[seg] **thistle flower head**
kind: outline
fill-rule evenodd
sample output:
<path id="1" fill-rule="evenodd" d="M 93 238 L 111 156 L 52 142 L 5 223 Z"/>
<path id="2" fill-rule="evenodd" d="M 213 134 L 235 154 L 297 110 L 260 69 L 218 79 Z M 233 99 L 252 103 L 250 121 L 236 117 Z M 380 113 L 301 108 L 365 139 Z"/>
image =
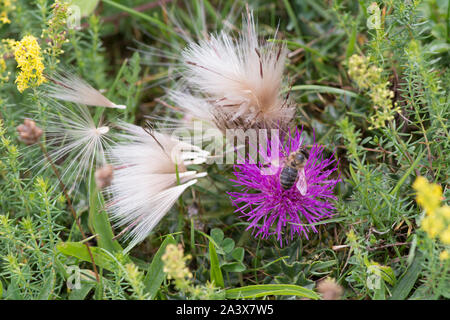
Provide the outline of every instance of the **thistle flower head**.
<path id="1" fill-rule="evenodd" d="M 111 200 L 108 206 L 112 220 L 116 222 L 116 226 L 126 226 L 122 233 L 127 232 L 126 239 L 132 239 L 126 250 L 127 251 L 146 238 L 153 229 L 170 209 L 181 194 L 190 186 L 196 183 L 198 178 L 207 174 L 187 170 L 188 165 L 206 162 L 207 153 L 197 147 L 160 133 L 154 131 L 149 132 L 140 127 L 125 123 L 120 126 L 127 132 L 123 136 L 127 142 L 120 143 L 113 147 L 110 152 L 111 163 L 115 166 L 114 178 L 110 187 L 106 188 L 106 192 L 111 195 Z"/>
<path id="2" fill-rule="evenodd" d="M 61 73 L 56 73 L 49 77 L 51 81 L 45 88 L 47 96 L 60 100 L 67 101 L 84 105 L 123 109 L 127 107 L 123 105 L 116 105 L 86 82 L 77 76 L 68 72 L 59 72 Z"/>
<path id="3" fill-rule="evenodd" d="M 307 237 L 310 230 L 318 232 L 314 224 L 325 218 L 333 215 L 335 208 L 332 201 L 336 199 L 332 191 L 341 178 L 331 178 L 332 173 L 337 170 L 337 162 L 332 158 L 325 158 L 323 153 L 324 147 L 314 143 L 310 149 L 304 168 L 304 175 L 306 182 L 306 192 L 301 192 L 295 183 L 290 188 L 285 189 L 280 182 L 280 173 L 286 165 L 287 158 L 302 147 L 301 133 L 297 130 L 284 141 L 278 140 L 278 147 L 259 148 L 259 154 L 262 160 L 257 162 L 247 160 L 242 164 L 235 165 L 234 172 L 236 178 L 232 180 L 238 186 L 242 187 L 242 191 L 229 193 L 233 204 L 239 213 L 251 223 L 246 230 L 253 229 L 255 237 L 267 238 L 271 235 L 276 235 L 280 245 L 294 239 L 295 235 Z"/>

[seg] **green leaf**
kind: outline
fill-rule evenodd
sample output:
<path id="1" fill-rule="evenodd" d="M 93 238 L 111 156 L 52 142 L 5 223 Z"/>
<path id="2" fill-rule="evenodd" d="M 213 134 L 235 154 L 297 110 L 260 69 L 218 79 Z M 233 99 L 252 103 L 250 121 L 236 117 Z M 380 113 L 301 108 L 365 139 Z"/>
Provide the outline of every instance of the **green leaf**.
<path id="1" fill-rule="evenodd" d="M 89 253 L 85 244 L 77 242 L 63 242 L 56 245 L 57 250 L 66 255 L 74 257 L 87 262 L 91 262 L 91 259 Z M 116 266 L 115 261 L 100 248 L 96 247 L 90 247 L 94 260 L 97 266 L 108 270 L 113 272 L 116 270 Z"/>
<path id="2" fill-rule="evenodd" d="M 215 249 L 215 245 L 211 242 L 209 242 L 209 246 L 210 262 L 211 266 L 210 267 L 210 280 L 218 287 L 224 288 L 224 283 L 223 276 L 221 271 L 218 257 Z"/>
<path id="3" fill-rule="evenodd" d="M 222 265 L 221 267 L 224 271 L 231 272 L 242 272 L 246 270 L 246 266 L 241 262 L 230 262 L 232 263 L 227 263 Z"/>
<path id="4" fill-rule="evenodd" d="M 16 280 L 13 278 L 10 283 L 5 294 L 5 299 L 12 300 L 23 300 L 24 298 L 22 295 L 19 287 Z"/>
<path id="5" fill-rule="evenodd" d="M 84 300 L 88 294 L 96 284 L 91 282 L 83 283 L 82 281 L 81 288 L 79 289 L 75 289 L 71 291 L 68 297 L 69 300 Z"/>
<path id="6" fill-rule="evenodd" d="M 144 282 L 146 292 L 150 294 L 150 299 L 154 299 L 160 287 L 166 276 L 165 272 L 163 270 L 164 265 L 161 259 L 163 254 L 164 254 L 166 249 L 167 245 L 172 244 L 177 244 L 173 236 L 169 234 L 165 239 L 156 253 L 153 258 L 151 264 L 145 277 Z"/>
<path id="7" fill-rule="evenodd" d="M 91 189 L 89 203 L 89 220 L 95 233 L 98 235 L 97 240 L 99 247 L 103 248 L 112 253 L 115 252 L 120 252 L 123 250 L 117 240 L 113 240 L 114 236 L 110 223 L 108 216 L 104 209 L 104 200 L 102 194 L 98 190 L 95 185 L 95 181 L 91 180 Z"/>
<path id="8" fill-rule="evenodd" d="M 335 260 L 331 260 L 329 261 L 317 261 L 311 264 L 311 268 L 310 273 L 316 275 L 320 275 L 327 274 L 331 271 L 331 267 L 337 265 L 337 261 Z"/>
<path id="9" fill-rule="evenodd" d="M 235 288 L 226 290 L 226 299 L 251 298 L 257 298 L 266 296 L 271 295 L 285 295 L 301 297 L 317 300 L 320 298 L 318 294 L 311 290 L 300 286 L 287 284 L 268 284 L 264 285 L 253 285 L 239 288 Z"/>
<path id="10" fill-rule="evenodd" d="M 234 240 L 230 238 L 226 238 L 221 245 L 226 254 L 231 253 L 235 246 L 235 244 Z"/>
<path id="11" fill-rule="evenodd" d="M 347 95 L 354 98 L 360 98 L 360 97 L 357 93 L 350 91 L 338 88 L 330 87 L 331 86 L 311 85 L 296 85 L 298 86 L 294 86 L 289 90 L 294 91 L 299 91 L 301 90 L 318 92 L 325 93 L 336 94 L 340 94 Z"/>
<path id="12" fill-rule="evenodd" d="M 56 277 L 54 271 L 52 270 L 51 274 L 45 279 L 41 289 L 37 298 L 37 300 L 47 300 L 51 299 L 52 294 L 54 290 L 55 283 L 55 279 Z"/>
<path id="13" fill-rule="evenodd" d="M 216 244 L 220 246 L 224 238 L 224 233 L 221 229 L 215 228 L 211 230 L 211 236 L 214 240 L 216 243 Z"/>
<path id="14" fill-rule="evenodd" d="M 215 240 L 210 236 L 203 232 L 199 230 L 195 229 L 195 232 L 197 232 L 204 236 L 205 237 L 211 242 L 214 244 L 216 249 L 219 254 L 225 255 L 225 252 L 223 250 Z"/>
<path id="15" fill-rule="evenodd" d="M 239 247 L 237 248 L 235 248 L 232 253 L 232 257 L 236 260 L 242 262 L 244 258 L 244 254 L 245 252 L 243 248 Z"/>
<path id="16" fill-rule="evenodd" d="M 353 54 L 355 50 L 355 46 L 357 37 L 357 32 L 358 22 L 357 24 L 356 21 L 353 23 L 352 32 L 350 36 L 349 42 L 347 46 L 346 53 L 346 58 L 348 58 Z"/>
<path id="17" fill-rule="evenodd" d="M 422 256 L 418 253 L 412 263 L 409 267 L 406 272 L 395 287 L 393 288 L 392 293 L 391 300 L 403 300 L 407 298 L 418 278 L 422 269 Z"/>
<path id="18" fill-rule="evenodd" d="M 380 272 L 381 270 L 380 275 L 384 281 L 385 281 L 391 285 L 395 285 L 396 281 L 396 277 L 391 267 L 385 266 L 379 266 Z"/>
<path id="19" fill-rule="evenodd" d="M 72 0 L 70 3 L 70 5 L 76 6 L 80 8 L 80 12 L 82 17 L 85 17 L 90 15 L 93 13 L 99 2 L 99 0 Z"/>
<path id="20" fill-rule="evenodd" d="M 408 177 L 420 162 L 425 152 L 426 151 L 421 151 L 423 152 L 419 155 L 417 157 L 413 163 L 408 169 L 402 177 L 397 183 L 390 193 L 391 195 L 395 195 L 399 190 Z"/>
<path id="21" fill-rule="evenodd" d="M 3 285 L 1 279 L 0 281 L 0 300 L 2 298 L 3 294 Z"/>

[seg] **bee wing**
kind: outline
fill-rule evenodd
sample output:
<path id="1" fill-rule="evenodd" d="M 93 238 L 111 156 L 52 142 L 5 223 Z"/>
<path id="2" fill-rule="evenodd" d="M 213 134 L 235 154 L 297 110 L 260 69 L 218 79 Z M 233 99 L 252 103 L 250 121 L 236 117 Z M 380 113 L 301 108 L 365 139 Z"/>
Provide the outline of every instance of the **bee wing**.
<path id="1" fill-rule="evenodd" d="M 305 196 L 307 192 L 307 183 L 306 179 L 305 170 L 304 168 L 300 168 L 302 169 L 298 170 L 298 180 L 296 184 L 297 189 L 298 189 L 302 196 Z"/>

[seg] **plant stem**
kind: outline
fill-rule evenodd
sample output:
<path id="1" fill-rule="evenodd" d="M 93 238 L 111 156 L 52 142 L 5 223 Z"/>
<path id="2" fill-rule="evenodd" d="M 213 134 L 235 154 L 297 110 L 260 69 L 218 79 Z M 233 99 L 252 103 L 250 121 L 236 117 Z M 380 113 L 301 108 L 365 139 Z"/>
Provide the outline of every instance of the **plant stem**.
<path id="1" fill-rule="evenodd" d="M 66 199 L 67 203 L 72 214 L 78 227 L 84 241 L 86 240 L 86 236 L 81 226 L 80 220 L 77 216 L 76 212 L 72 204 L 71 198 L 69 196 L 67 192 L 67 188 L 62 181 L 58 170 L 44 147 L 42 143 L 39 142 L 39 145 L 48 162 L 50 163 L 51 167 L 55 174 L 58 180 L 60 186 Z M 87 241 L 83 244 L 85 244 L 91 260 L 93 267 L 97 283 L 100 281 L 97 269 L 92 252 L 89 245 Z"/>

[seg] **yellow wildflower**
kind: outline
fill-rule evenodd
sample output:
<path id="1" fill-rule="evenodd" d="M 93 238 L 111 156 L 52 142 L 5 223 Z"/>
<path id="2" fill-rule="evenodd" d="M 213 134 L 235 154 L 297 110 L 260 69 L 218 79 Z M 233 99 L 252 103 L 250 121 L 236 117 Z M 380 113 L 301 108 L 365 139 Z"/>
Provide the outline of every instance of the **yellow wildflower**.
<path id="1" fill-rule="evenodd" d="M 423 230 L 429 234 L 430 238 L 435 238 L 444 228 L 445 227 L 443 221 L 438 216 L 434 215 L 431 215 L 424 218 L 421 225 Z"/>
<path id="2" fill-rule="evenodd" d="M 4 24 L 10 24 L 11 22 L 8 17 L 7 12 L 4 11 L 0 13 L 0 22 Z"/>
<path id="3" fill-rule="evenodd" d="M 441 241 L 445 244 L 450 244 L 450 224 L 440 235 L 440 237 Z"/>
<path id="4" fill-rule="evenodd" d="M 450 254 L 448 250 L 445 250 L 441 252 L 439 257 L 440 259 L 440 260 L 444 261 L 450 258 Z"/>
<path id="5" fill-rule="evenodd" d="M 12 2 L 14 2 L 11 0 L 0 0 L 0 23 L 3 24 L 10 24 L 11 22 L 8 16 L 8 14 L 14 10 L 16 8 L 15 7 Z"/>
<path id="6" fill-rule="evenodd" d="M 5 75 L 2 74 L 7 70 L 7 68 L 6 63 L 3 57 L 0 57 L 0 83 L 3 82 L 7 82 L 9 79 L 9 73 Z"/>
<path id="7" fill-rule="evenodd" d="M 23 92 L 26 88 L 39 86 L 46 81 L 46 80 L 43 74 L 44 68 L 43 59 L 41 53 L 41 49 L 35 37 L 30 35 L 24 37 L 21 41 L 16 43 L 14 52 L 15 58 L 18 64 L 18 68 L 21 70 L 16 80 L 17 87 L 20 92 Z"/>
<path id="8" fill-rule="evenodd" d="M 13 51 L 13 47 L 12 47 L 15 42 L 15 40 L 9 39 L 2 39 L 1 43 L 0 44 L 0 83 L 9 81 L 9 76 L 10 72 L 5 72 L 7 71 L 7 67 L 5 59 L 5 57 L 9 56 L 12 52 Z"/>
<path id="9" fill-rule="evenodd" d="M 368 94 L 372 101 L 376 115 L 370 116 L 371 128 L 378 128 L 384 126 L 385 122 L 394 119 L 394 114 L 400 110 L 396 103 L 393 103 L 394 93 L 389 87 L 390 83 L 383 80 L 382 69 L 376 66 L 370 66 L 370 59 L 366 57 L 357 55 L 355 54 L 350 57 L 348 63 L 349 75 L 356 83 L 360 89 L 368 90 Z"/>
<path id="10" fill-rule="evenodd" d="M 173 244 L 168 244 L 166 250 L 162 258 L 164 265 L 163 271 L 168 274 L 166 278 L 175 280 L 175 284 L 178 289 L 183 291 L 188 289 L 190 285 L 190 280 L 193 276 L 186 265 L 186 261 L 192 257 L 190 255 L 184 256 L 184 251 L 181 245 L 177 246 Z"/>
<path id="11" fill-rule="evenodd" d="M 419 205 L 425 209 L 426 217 L 422 220 L 421 227 L 428 235 L 431 239 L 439 237 L 443 244 L 450 244 L 450 207 L 446 205 L 441 206 L 442 196 L 442 189 L 439 185 L 428 182 L 426 178 L 418 176 L 412 187 L 417 191 L 417 196 L 416 200 Z"/>
<path id="12" fill-rule="evenodd" d="M 418 176 L 412 187 L 417 191 L 417 203 L 423 207 L 428 214 L 432 214 L 436 209 L 440 207 L 440 204 L 442 196 L 442 187 L 436 184 L 432 184 L 428 183 L 427 179 L 421 176 Z"/>

